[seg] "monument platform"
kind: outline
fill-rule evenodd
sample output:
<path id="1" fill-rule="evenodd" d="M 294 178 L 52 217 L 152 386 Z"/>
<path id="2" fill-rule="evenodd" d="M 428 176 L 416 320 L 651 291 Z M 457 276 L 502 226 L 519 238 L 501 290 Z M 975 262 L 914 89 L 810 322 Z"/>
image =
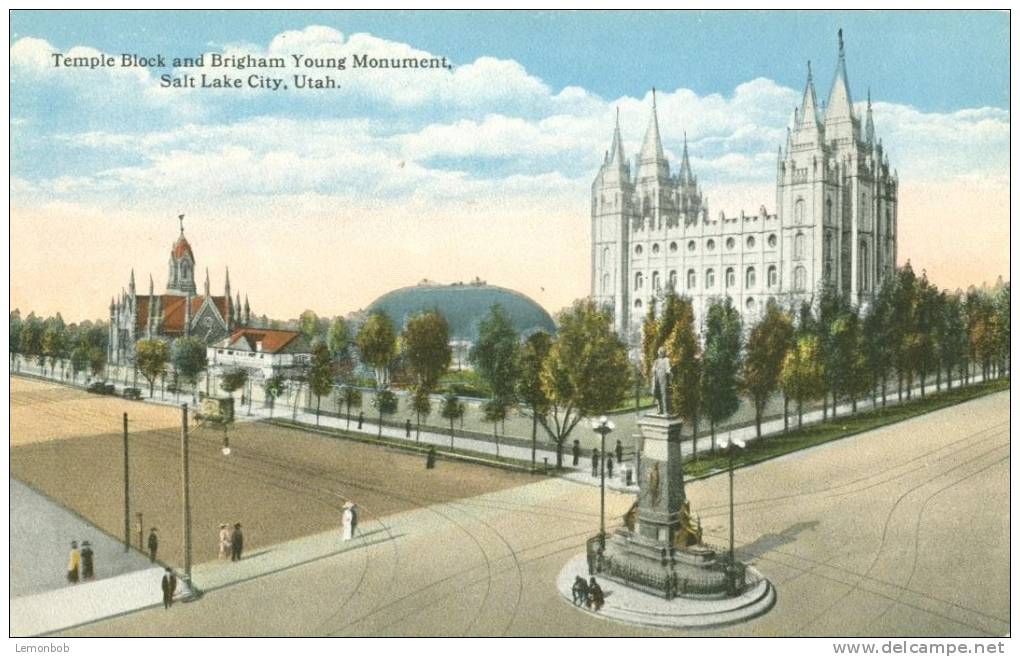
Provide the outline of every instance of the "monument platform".
<path id="1" fill-rule="evenodd" d="M 740 595 L 733 597 L 677 597 L 669 600 L 597 575 L 595 576 L 604 592 L 605 604 L 598 612 L 575 606 L 580 611 L 626 624 L 670 629 L 687 628 L 708 628 L 728 625 L 749 620 L 766 613 L 776 602 L 775 588 L 752 566 L 746 566 L 748 584 Z M 586 554 L 580 554 L 569 560 L 557 577 L 557 588 L 568 604 L 572 604 L 572 587 L 576 576 L 590 579 Z"/>

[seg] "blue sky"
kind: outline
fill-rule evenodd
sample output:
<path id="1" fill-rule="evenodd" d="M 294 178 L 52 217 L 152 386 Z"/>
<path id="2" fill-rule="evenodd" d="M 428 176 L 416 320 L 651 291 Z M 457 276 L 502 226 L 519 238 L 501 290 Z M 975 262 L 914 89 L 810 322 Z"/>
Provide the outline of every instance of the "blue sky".
<path id="1" fill-rule="evenodd" d="M 296 315 L 305 303 L 330 314 L 366 305 L 378 294 L 421 279 L 468 280 L 476 275 L 529 293 L 552 310 L 587 292 L 588 191 L 610 140 L 618 109 L 626 154 L 634 157 L 648 123 L 652 86 L 658 89 L 659 120 L 666 154 L 676 162 L 686 133 L 693 167 L 714 214 L 775 208 L 775 153 L 801 97 L 810 58 L 820 102 L 827 98 L 837 59 L 836 31 L 843 28 L 851 92 L 859 113 L 871 88 L 876 129 L 901 180 L 902 260 L 920 258 L 942 285 L 962 285 L 1001 273 L 1008 257 L 1009 117 L 1008 16 L 1005 12 L 124 12 L 15 12 L 10 23 L 12 236 L 38 246 L 21 250 L 11 269 L 14 280 L 46 265 L 35 261 L 72 226 L 96 240 L 136 240 L 116 254 L 118 271 L 163 260 L 163 248 L 148 224 L 187 211 L 197 236 L 222 241 L 252 231 L 268 250 L 315 230 L 319 240 L 273 255 L 300 258 L 322 248 L 321 275 L 341 274 L 359 283 L 342 294 L 301 302 L 271 279 L 262 298 Z M 295 53 L 319 56 L 448 57 L 453 70 L 310 72 L 336 77 L 340 91 L 163 90 L 159 75 L 222 74 L 224 69 L 56 69 L 51 52 L 78 55 L 134 53 L 192 56 L 202 53 L 288 57 Z M 107 292 L 122 284 L 120 278 L 96 279 L 96 252 L 87 239 L 66 244 L 67 263 Z M 261 267 L 255 251 L 211 256 L 213 266 Z M 308 70 L 269 72 L 286 80 Z M 507 254 L 532 254 L 527 267 Z M 363 271 L 381 266 L 385 274 L 365 276 Z M 377 240 L 391 230 L 384 249 Z"/>
<path id="2" fill-rule="evenodd" d="M 984 106 L 1009 107 L 1008 16 L 1007 12 L 899 11 L 779 11 L 675 12 L 369 12 L 365 11 L 227 12 L 76 12 L 71 16 L 38 11 L 15 11 L 11 19 L 12 41 L 20 36 L 42 36 L 61 48 L 86 42 L 109 52 L 139 47 L 186 51 L 204 48 L 210 43 L 265 42 L 281 31 L 316 24 L 332 25 L 346 32 L 368 32 L 387 39 L 406 42 L 464 64 L 484 55 L 514 59 L 555 88 L 576 84 L 605 97 L 643 94 L 650 86 L 669 87 L 679 81 L 699 93 L 728 92 L 742 82 L 762 74 L 761 62 L 767 59 L 769 76 L 781 84 L 797 86 L 803 83 L 805 59 L 813 59 L 822 71 L 831 66 L 836 30 L 843 27 L 856 59 L 867 61 L 867 82 L 887 100 L 935 111 Z"/>

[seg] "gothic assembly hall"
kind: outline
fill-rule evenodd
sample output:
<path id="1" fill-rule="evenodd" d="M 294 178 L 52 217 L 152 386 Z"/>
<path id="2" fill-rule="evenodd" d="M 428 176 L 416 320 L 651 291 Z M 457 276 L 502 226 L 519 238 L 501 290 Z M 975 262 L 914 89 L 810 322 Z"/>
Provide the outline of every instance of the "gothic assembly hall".
<path id="1" fill-rule="evenodd" d="M 836 68 L 826 104 L 819 103 L 810 64 L 803 94 L 775 163 L 777 209 L 770 213 L 763 204 L 757 212 L 726 217 L 721 211 L 713 217 L 691 165 L 685 136 L 680 166 L 675 174 L 663 152 L 654 92 L 649 123 L 636 161 L 626 158 L 618 120 L 610 148 L 592 186 L 591 294 L 596 301 L 613 309 L 617 331 L 631 336 L 639 329 L 650 302 L 670 288 L 692 300 L 699 327 L 711 298 L 729 297 L 746 318 L 760 312 L 771 298 L 785 306 L 816 300 L 823 286 L 831 286 L 856 303 L 865 303 L 885 277 L 893 273 L 896 260 L 898 178 L 876 133 L 869 92 L 863 118 L 853 105 L 841 30 Z"/>
<path id="2" fill-rule="evenodd" d="M 143 339 L 160 338 L 170 340 L 186 336 L 198 337 L 210 345 L 224 338 L 236 329 L 250 324 L 251 312 L 246 296 L 242 305 L 240 292 L 232 299 L 229 269 L 226 270 L 222 296 L 211 294 L 209 274 L 206 269 L 202 294 L 198 294 L 195 278 L 196 262 L 192 248 L 184 234 L 182 217 L 180 233 L 170 250 L 166 290 L 156 295 L 153 279 L 150 275 L 148 294 L 139 293 L 136 287 L 134 270 L 132 270 L 127 288 L 110 302 L 109 361 L 113 363 L 130 363 L 133 357 L 135 341 Z"/>

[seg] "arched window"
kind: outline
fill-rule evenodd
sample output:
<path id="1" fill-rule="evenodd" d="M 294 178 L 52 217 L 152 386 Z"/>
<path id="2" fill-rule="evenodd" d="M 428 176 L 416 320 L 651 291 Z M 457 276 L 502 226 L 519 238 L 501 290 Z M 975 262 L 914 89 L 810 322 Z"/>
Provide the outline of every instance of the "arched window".
<path id="1" fill-rule="evenodd" d="M 794 259 L 803 259 L 805 250 L 805 237 L 802 233 L 798 232 L 795 237 L 794 242 Z"/>
<path id="2" fill-rule="evenodd" d="M 832 213 L 833 204 L 831 198 L 827 198 L 826 203 L 826 224 L 831 225 L 833 224 L 833 220 Z"/>
<path id="3" fill-rule="evenodd" d="M 748 236 L 746 240 L 746 248 L 748 249 L 752 249 L 755 247 L 756 241 L 754 237 L 752 236 Z"/>
<path id="4" fill-rule="evenodd" d="M 735 272 L 733 268 L 727 268 L 725 271 L 725 287 L 728 289 L 735 286 Z"/>
<path id="5" fill-rule="evenodd" d="M 734 238 L 730 237 L 731 238 L 727 238 L 726 242 L 725 242 L 727 250 L 732 250 L 735 246 L 735 242 Z"/>
<path id="6" fill-rule="evenodd" d="M 602 254 L 602 268 L 606 268 L 608 265 L 610 253 L 610 247 L 604 247 Z"/>
<path id="7" fill-rule="evenodd" d="M 674 253 L 678 250 L 678 246 L 676 242 L 675 241 L 670 243 L 669 248 L 670 253 Z"/>
<path id="8" fill-rule="evenodd" d="M 778 273 L 776 265 L 769 265 L 767 272 L 767 284 L 770 289 L 775 288 L 778 284 Z"/>
<path id="9" fill-rule="evenodd" d="M 673 270 L 669 272 L 668 282 L 670 290 L 676 290 L 678 281 L 677 276 L 677 271 Z"/>
<path id="10" fill-rule="evenodd" d="M 610 277 L 608 273 L 605 273 L 603 277 L 602 284 L 602 290 L 604 294 L 609 293 L 610 281 Z"/>
<path id="11" fill-rule="evenodd" d="M 795 202 L 794 211 L 794 220 L 795 224 L 801 224 L 804 222 L 805 208 L 805 203 L 803 199 L 799 199 Z"/>
<path id="12" fill-rule="evenodd" d="M 687 273 L 687 289 L 694 289 L 696 286 L 696 274 L 694 270 L 690 269 Z"/>
<path id="13" fill-rule="evenodd" d="M 637 272 L 635 275 L 635 281 L 634 285 L 636 290 L 641 290 L 643 287 L 644 278 L 642 272 Z"/>
<path id="14" fill-rule="evenodd" d="M 634 306 L 637 310 L 638 309 L 642 308 L 643 304 L 640 298 L 634 301 Z"/>
<path id="15" fill-rule="evenodd" d="M 690 240 L 688 243 L 687 247 L 689 252 L 694 252 L 696 248 L 696 244 L 694 240 Z"/>
<path id="16" fill-rule="evenodd" d="M 745 274 L 745 289 L 753 289 L 756 284 L 756 273 L 754 267 L 748 267 Z"/>
<path id="17" fill-rule="evenodd" d="M 657 292 L 661 286 L 660 275 L 658 271 L 652 272 L 652 289 Z"/>
<path id="18" fill-rule="evenodd" d="M 705 278 L 705 283 L 706 289 L 713 289 L 715 282 L 715 276 L 714 269 L 711 268 L 706 271 Z"/>
<path id="19" fill-rule="evenodd" d="M 794 290 L 798 292 L 802 292 L 806 290 L 806 269 L 802 266 L 797 266 L 794 271 Z"/>
<path id="20" fill-rule="evenodd" d="M 771 234 L 768 236 L 767 243 L 770 249 L 771 248 L 775 248 L 777 243 L 777 238 L 775 234 Z"/>
<path id="21" fill-rule="evenodd" d="M 859 280 L 859 289 L 862 293 L 868 290 L 870 281 L 867 243 L 862 241 L 859 246 L 859 260 L 858 264 Z"/>
<path id="22" fill-rule="evenodd" d="M 755 300 L 752 298 L 748 298 L 745 304 L 747 311 L 753 313 L 755 309 Z"/>
<path id="23" fill-rule="evenodd" d="M 643 252 L 643 246 L 639 244 L 635 248 L 635 254 L 640 256 Z"/>
<path id="24" fill-rule="evenodd" d="M 709 239 L 706 243 L 706 249 L 709 251 L 713 251 L 715 247 L 715 243 L 713 239 Z"/>

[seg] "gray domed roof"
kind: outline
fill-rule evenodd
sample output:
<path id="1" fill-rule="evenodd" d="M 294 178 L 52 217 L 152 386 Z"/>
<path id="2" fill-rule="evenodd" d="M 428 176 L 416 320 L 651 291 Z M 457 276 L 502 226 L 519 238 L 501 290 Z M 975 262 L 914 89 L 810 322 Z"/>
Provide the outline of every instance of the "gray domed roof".
<path id="1" fill-rule="evenodd" d="M 451 340 L 477 341 L 480 322 L 488 315 L 493 305 L 500 305 L 510 318 L 516 330 L 524 337 L 540 330 L 551 334 L 555 333 L 555 325 L 549 314 L 535 302 L 521 293 L 508 289 L 479 283 L 442 285 L 426 282 L 418 285 L 397 289 L 378 298 L 367 308 L 367 312 L 383 311 L 393 320 L 398 330 L 402 330 L 408 319 L 419 313 L 435 309 L 442 313 L 449 324 Z"/>

